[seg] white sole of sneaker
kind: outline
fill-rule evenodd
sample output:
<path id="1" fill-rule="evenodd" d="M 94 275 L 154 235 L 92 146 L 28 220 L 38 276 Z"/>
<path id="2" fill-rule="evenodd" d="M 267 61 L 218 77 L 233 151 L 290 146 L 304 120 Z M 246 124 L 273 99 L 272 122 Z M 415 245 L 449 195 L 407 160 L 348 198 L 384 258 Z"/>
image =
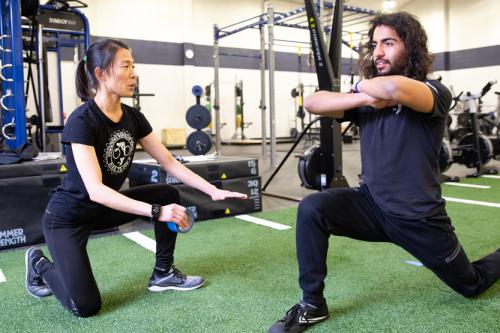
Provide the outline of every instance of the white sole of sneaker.
<path id="1" fill-rule="evenodd" d="M 187 288 L 178 287 L 174 286 L 163 287 L 159 286 L 154 286 L 148 287 L 148 290 L 152 292 L 160 292 L 169 290 L 182 291 L 187 291 L 194 290 L 200 288 L 204 285 L 204 281 L 202 284 L 195 286 Z"/>

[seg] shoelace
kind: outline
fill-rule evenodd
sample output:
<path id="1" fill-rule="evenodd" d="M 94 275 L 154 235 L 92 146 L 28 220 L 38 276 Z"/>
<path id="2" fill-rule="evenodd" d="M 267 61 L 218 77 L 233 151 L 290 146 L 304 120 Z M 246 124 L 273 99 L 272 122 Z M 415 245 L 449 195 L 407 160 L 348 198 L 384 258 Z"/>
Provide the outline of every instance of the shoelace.
<path id="1" fill-rule="evenodd" d="M 287 311 L 284 319 L 284 323 L 286 328 L 290 327 L 293 324 L 294 320 L 304 314 L 306 310 L 305 305 L 298 303 L 291 308 Z M 307 322 L 307 318 L 305 318 L 306 320 Z"/>
<path id="2" fill-rule="evenodd" d="M 32 281 L 32 285 L 39 286 L 44 286 L 45 284 L 45 283 L 41 277 L 37 276 L 37 277 L 32 278 L 31 283 Z"/>
<path id="3" fill-rule="evenodd" d="M 172 267 L 172 274 L 177 277 L 183 280 L 187 279 L 186 278 L 186 275 L 182 274 L 173 264 Z"/>
<path id="4" fill-rule="evenodd" d="M 31 282 L 32 284 L 37 286 L 41 286 L 45 285 L 45 282 L 43 280 L 36 267 L 39 261 L 40 262 L 43 258 L 44 257 L 40 257 L 33 265 L 33 269 L 36 274 L 36 275 L 31 278 Z"/>

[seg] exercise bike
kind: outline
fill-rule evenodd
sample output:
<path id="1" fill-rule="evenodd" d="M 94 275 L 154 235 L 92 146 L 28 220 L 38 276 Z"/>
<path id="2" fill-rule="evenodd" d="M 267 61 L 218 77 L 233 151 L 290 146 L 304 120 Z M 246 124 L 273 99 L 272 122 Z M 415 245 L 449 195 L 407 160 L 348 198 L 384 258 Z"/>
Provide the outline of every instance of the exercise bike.
<path id="1" fill-rule="evenodd" d="M 440 152 L 440 171 L 444 172 L 449 169 L 452 163 L 457 163 L 462 164 L 469 168 L 476 168 L 476 172 L 466 176 L 469 177 L 478 177 L 483 174 L 498 174 L 497 170 L 493 168 L 488 168 L 484 167 L 493 157 L 493 146 L 490 139 L 479 130 L 478 115 L 476 104 L 476 100 L 478 100 L 486 94 L 497 81 L 490 81 L 482 90 L 480 93 L 473 94 L 468 91 L 465 95 L 461 93 L 453 99 L 455 102 L 454 107 L 458 101 L 466 103 L 468 107 L 469 120 L 471 127 L 471 131 L 463 136 L 455 147 L 451 146 L 449 140 L 444 139 Z"/>

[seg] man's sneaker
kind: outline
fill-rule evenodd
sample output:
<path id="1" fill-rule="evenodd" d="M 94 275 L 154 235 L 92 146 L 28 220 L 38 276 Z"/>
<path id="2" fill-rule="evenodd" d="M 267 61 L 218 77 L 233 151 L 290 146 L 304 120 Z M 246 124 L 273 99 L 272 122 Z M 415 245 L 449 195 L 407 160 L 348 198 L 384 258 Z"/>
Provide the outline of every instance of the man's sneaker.
<path id="1" fill-rule="evenodd" d="M 39 267 L 42 262 L 48 260 L 40 249 L 36 247 L 31 247 L 26 251 L 25 258 L 26 275 L 25 280 L 25 284 L 27 292 L 32 296 L 38 298 L 46 297 L 52 294 L 50 287 L 43 281 L 41 274 L 37 271 L 36 266 L 37 262 Z"/>
<path id="2" fill-rule="evenodd" d="M 303 332 L 309 327 L 314 324 L 327 319 L 328 315 L 328 309 L 326 303 L 319 307 L 314 306 L 303 301 L 295 305 L 287 311 L 285 316 L 273 324 L 269 329 L 269 333 L 283 333 L 281 332 L 294 333 Z"/>
<path id="3" fill-rule="evenodd" d="M 202 287 L 204 283 L 204 279 L 199 276 L 187 276 L 183 274 L 173 265 L 172 268 L 167 272 L 159 270 L 155 268 L 151 277 L 148 284 L 148 290 L 155 292 L 159 292 L 167 290 L 172 290 L 187 291 L 195 289 Z"/>

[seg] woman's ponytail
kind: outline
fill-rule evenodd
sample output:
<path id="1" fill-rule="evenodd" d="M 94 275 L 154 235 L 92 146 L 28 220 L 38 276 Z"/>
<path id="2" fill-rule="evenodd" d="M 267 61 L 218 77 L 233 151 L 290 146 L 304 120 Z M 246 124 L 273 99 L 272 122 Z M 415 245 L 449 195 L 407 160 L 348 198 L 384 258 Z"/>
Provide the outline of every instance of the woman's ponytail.
<path id="1" fill-rule="evenodd" d="M 83 58 L 77 65 L 76 78 L 76 89 L 77 93 L 81 100 L 85 102 L 91 98 L 90 94 L 89 81 L 87 76 L 85 67 L 86 63 Z"/>

